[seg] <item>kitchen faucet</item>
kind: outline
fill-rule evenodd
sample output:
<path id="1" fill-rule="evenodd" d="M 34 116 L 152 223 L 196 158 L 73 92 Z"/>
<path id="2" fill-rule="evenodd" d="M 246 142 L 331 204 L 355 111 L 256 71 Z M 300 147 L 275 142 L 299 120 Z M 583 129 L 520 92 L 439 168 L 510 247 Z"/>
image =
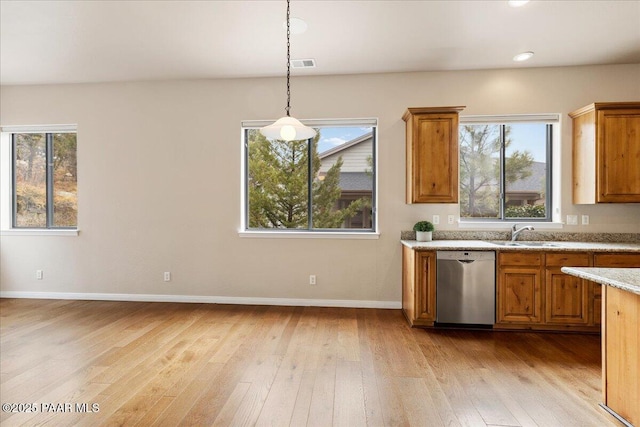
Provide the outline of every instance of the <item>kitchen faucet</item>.
<path id="1" fill-rule="evenodd" d="M 518 229 L 517 228 L 517 224 L 514 224 L 512 228 L 511 241 L 516 241 L 517 237 L 522 231 L 527 230 L 534 230 L 534 227 L 530 226 L 525 226 Z"/>

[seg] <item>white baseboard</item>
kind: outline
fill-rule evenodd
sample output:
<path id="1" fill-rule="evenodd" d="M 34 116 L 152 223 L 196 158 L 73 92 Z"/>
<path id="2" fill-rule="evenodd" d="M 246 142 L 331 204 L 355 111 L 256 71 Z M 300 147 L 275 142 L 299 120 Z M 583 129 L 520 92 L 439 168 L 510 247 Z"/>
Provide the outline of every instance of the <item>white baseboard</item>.
<path id="1" fill-rule="evenodd" d="M 242 297 L 208 296 L 170 295 L 152 294 L 127 294 L 91 293 L 43 292 L 0 291 L 0 298 L 45 299 L 88 300 L 113 301 L 148 302 L 204 303 L 223 304 L 254 305 L 297 306 L 333 307 L 356 308 L 401 309 L 401 302 L 395 301 L 340 300 L 324 299 L 264 298 Z"/>

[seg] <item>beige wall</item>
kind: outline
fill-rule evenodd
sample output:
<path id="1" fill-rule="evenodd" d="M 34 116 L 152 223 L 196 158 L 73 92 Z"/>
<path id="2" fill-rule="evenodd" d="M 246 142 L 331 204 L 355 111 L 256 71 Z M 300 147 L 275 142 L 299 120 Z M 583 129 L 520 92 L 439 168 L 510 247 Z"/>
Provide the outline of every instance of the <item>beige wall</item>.
<path id="1" fill-rule="evenodd" d="M 78 124 L 79 200 L 79 237 L 2 236 L 0 243 L 0 289 L 5 292 L 42 292 L 148 294 L 370 301 L 397 307 L 401 297 L 400 231 L 410 229 L 415 220 L 458 213 L 455 205 L 405 205 L 404 200 L 404 124 L 401 117 L 406 107 L 466 105 L 463 114 L 562 113 L 562 214 L 590 214 L 591 226 L 564 227 L 565 231 L 592 232 L 640 232 L 640 205 L 573 206 L 570 201 L 570 124 L 567 113 L 594 101 L 640 101 L 640 65 L 561 68 L 313 77 L 295 77 L 292 81 L 292 114 L 299 118 L 330 118 L 379 117 L 379 214 L 381 235 L 379 240 L 283 239 L 240 238 L 240 121 L 277 118 L 283 114 L 285 89 L 283 78 L 152 82 L 42 86 L 1 87 L 1 125 Z M 317 274 L 318 286 L 308 286 L 308 274 Z M 162 271 L 172 271 L 173 281 L 162 282 Z M 35 280 L 35 269 L 44 269 L 45 280 Z"/>

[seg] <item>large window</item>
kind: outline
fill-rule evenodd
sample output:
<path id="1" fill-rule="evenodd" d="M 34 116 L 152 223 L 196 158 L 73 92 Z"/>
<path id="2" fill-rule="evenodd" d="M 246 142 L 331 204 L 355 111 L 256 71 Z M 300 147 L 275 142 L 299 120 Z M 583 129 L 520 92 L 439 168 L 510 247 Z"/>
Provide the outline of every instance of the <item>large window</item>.
<path id="1" fill-rule="evenodd" d="M 17 229 L 26 228 L 52 229 L 77 228 L 77 163 L 76 158 L 77 146 L 76 133 L 71 131 L 60 131 L 58 132 L 14 132 L 10 134 L 12 174 L 12 227 Z"/>
<path id="2" fill-rule="evenodd" d="M 374 232 L 376 225 L 375 213 L 376 197 L 375 185 L 376 161 L 376 121 L 372 119 L 358 120 L 306 121 L 307 125 L 314 127 L 318 133 L 313 139 L 286 142 L 266 139 L 258 130 L 263 123 L 243 122 L 245 175 L 244 184 L 244 229 L 248 231 L 349 231 Z"/>
<path id="3" fill-rule="evenodd" d="M 537 221 L 550 221 L 552 209 L 551 204 L 551 167 L 552 139 L 557 116 L 526 116 L 504 117 L 499 120 L 492 118 L 473 117 L 461 118 L 459 132 L 460 156 L 460 220 Z"/>

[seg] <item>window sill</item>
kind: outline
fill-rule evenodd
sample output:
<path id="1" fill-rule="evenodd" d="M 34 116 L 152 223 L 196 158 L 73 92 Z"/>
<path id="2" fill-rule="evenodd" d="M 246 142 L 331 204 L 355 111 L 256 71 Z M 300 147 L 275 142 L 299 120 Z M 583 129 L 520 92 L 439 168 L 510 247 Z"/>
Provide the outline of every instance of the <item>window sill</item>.
<path id="1" fill-rule="evenodd" d="M 381 233 L 373 232 L 316 232 L 294 231 L 239 231 L 238 234 L 240 238 L 263 238 L 286 239 L 342 239 L 365 240 L 374 240 L 379 239 Z"/>
<path id="2" fill-rule="evenodd" d="M 0 236 L 79 236 L 79 230 L 75 229 L 63 229 L 59 230 L 45 229 L 11 229 L 7 230 L 0 230 Z"/>
<path id="3" fill-rule="evenodd" d="M 461 229 L 467 229 L 480 230 L 484 229 L 489 230 L 500 230 L 511 229 L 514 224 L 519 224 L 517 226 L 532 225 L 538 229 L 561 229 L 564 227 L 564 223 L 560 222 L 543 222 L 522 220 L 518 222 L 494 222 L 486 221 L 488 222 L 480 221 L 459 221 L 458 226 Z"/>

